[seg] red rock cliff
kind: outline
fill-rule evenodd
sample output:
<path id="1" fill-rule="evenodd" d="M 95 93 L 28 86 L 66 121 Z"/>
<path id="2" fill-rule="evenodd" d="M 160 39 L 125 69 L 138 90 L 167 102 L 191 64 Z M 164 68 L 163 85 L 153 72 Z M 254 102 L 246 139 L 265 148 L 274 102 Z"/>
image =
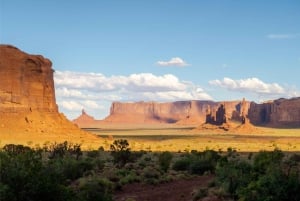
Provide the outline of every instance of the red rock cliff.
<path id="1" fill-rule="evenodd" d="M 106 122 L 125 123 L 183 123 L 187 124 L 191 123 L 195 124 L 203 123 L 205 122 L 207 109 L 210 108 L 212 112 L 216 112 L 218 108 L 221 104 L 224 104 L 226 108 L 226 114 L 227 118 L 232 119 L 236 119 L 240 118 L 241 114 L 241 101 L 228 101 L 224 102 L 202 101 L 198 101 L 182 101 L 165 103 L 149 102 L 142 102 L 128 103 L 114 102 L 111 107 L 110 114 L 105 120 Z M 246 103 L 247 107 L 249 106 L 249 102 Z"/>
<path id="2" fill-rule="evenodd" d="M 58 112 L 57 106 L 55 100 L 53 73 L 52 65 L 51 61 L 40 56 L 29 55 L 12 46 L 0 45 L 0 52 L 1 56 L 0 65 L 0 112 L 15 112 L 35 110 L 37 111 Z"/>
<path id="3" fill-rule="evenodd" d="M 56 106 L 53 76 L 53 72 L 51 61 L 41 56 L 27 54 L 12 46 L 6 45 L 0 45 L 0 134 L 28 133 L 61 134 L 82 134 L 83 132 L 77 127 L 66 119 L 64 115 L 59 113 L 57 105 Z"/>
<path id="4" fill-rule="evenodd" d="M 252 124 L 263 125 L 278 127 L 300 127 L 300 98 L 298 97 L 299 98 L 285 99 L 280 99 L 260 104 L 252 103 L 248 113 L 249 118 Z"/>

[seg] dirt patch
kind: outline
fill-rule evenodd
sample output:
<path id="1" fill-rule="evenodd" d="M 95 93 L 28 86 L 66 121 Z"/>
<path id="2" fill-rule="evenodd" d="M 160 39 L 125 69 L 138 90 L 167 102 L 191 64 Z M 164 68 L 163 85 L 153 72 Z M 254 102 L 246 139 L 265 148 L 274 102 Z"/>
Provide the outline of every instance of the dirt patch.
<path id="1" fill-rule="evenodd" d="M 182 179 L 156 185 L 138 184 L 139 183 L 131 184 L 127 185 L 123 187 L 122 191 L 116 192 L 114 199 L 116 201 L 125 201 L 130 198 L 136 201 L 188 201 L 193 200 L 193 191 L 200 187 L 206 187 L 213 178 L 213 176 L 196 176 L 191 179 Z"/>

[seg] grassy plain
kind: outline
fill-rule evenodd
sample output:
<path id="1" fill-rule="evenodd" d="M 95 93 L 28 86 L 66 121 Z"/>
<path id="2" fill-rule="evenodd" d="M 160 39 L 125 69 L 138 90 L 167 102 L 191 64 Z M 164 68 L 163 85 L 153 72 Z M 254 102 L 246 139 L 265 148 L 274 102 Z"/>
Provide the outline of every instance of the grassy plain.
<path id="1" fill-rule="evenodd" d="M 109 146 L 114 139 L 127 139 L 129 142 L 133 150 L 170 151 L 176 152 L 183 151 L 197 150 L 201 151 L 206 149 L 210 149 L 226 151 L 230 147 L 243 152 L 255 152 L 261 150 L 272 150 L 278 148 L 284 151 L 300 151 L 300 129 L 282 129 L 258 127 L 256 132 L 249 133 L 245 132 L 239 133 L 228 131 L 200 130 L 193 126 L 183 126 L 157 125 L 153 126 L 149 125 L 129 126 L 115 125 L 112 125 L 101 128 L 90 128 L 85 130 L 89 131 L 98 135 L 104 139 L 103 146 L 105 149 L 109 149 Z"/>
<path id="2" fill-rule="evenodd" d="M 294 129 L 282 129 L 259 127 L 253 132 L 242 132 L 218 130 L 210 130 L 200 129 L 193 125 L 187 126 L 166 124 L 152 125 L 137 125 L 107 124 L 97 128 L 83 129 L 98 136 L 82 134 L 72 134 L 72 132 L 59 134 L 33 133 L 1 133 L 0 138 L 0 148 L 6 144 L 21 144 L 33 147 L 41 147 L 45 144 L 67 141 L 81 144 L 84 150 L 88 150 L 97 149 L 102 146 L 108 151 L 114 139 L 127 139 L 132 150 L 170 151 L 174 152 L 196 150 L 201 151 L 206 149 L 210 149 L 226 151 L 230 147 L 243 152 L 255 152 L 261 150 L 274 150 L 276 147 L 284 151 L 300 151 L 300 128 Z"/>

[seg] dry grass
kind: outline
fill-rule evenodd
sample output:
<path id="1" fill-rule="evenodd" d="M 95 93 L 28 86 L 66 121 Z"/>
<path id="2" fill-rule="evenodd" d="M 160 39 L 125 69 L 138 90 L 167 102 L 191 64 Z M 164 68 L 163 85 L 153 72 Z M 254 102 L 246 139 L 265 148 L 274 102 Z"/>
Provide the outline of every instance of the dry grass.
<path id="1" fill-rule="evenodd" d="M 89 131 L 96 134 L 100 137 L 84 133 L 78 134 L 67 133 L 57 134 L 33 133 L 12 133 L 0 134 L 0 147 L 6 144 L 20 144 L 32 146 L 32 147 L 41 146 L 48 143 L 68 141 L 82 144 L 82 148 L 86 150 L 93 149 L 97 149 L 101 146 L 108 150 L 114 139 L 124 138 L 128 140 L 133 150 L 139 150 L 164 151 L 166 150 L 176 152 L 180 151 L 201 150 L 210 149 L 226 151 L 228 147 L 234 148 L 238 151 L 246 152 L 264 150 L 272 150 L 277 147 L 284 151 L 300 151 L 300 129 L 285 129 L 263 128 L 258 128 L 257 133 L 239 133 L 211 130 L 199 130 L 192 126 L 150 125 L 107 125 L 100 129 L 90 129 Z"/>
<path id="2" fill-rule="evenodd" d="M 136 150 L 145 149 L 143 150 L 162 151 L 168 150 L 176 152 L 180 151 L 201 150 L 210 149 L 226 151 L 228 147 L 234 148 L 239 151 L 247 152 L 251 151 L 268 150 L 273 150 L 276 148 L 286 151 L 300 151 L 300 129 L 286 129 L 264 128 L 258 128 L 256 133 L 237 133 L 228 131 L 200 130 L 188 126 L 182 127 L 178 126 L 172 127 L 162 126 L 161 128 L 157 127 L 152 127 L 148 125 L 133 128 L 119 126 L 109 127 L 99 129 L 89 130 L 105 138 L 106 144 L 110 144 L 114 139 L 124 138 L 128 139 L 132 149 Z"/>

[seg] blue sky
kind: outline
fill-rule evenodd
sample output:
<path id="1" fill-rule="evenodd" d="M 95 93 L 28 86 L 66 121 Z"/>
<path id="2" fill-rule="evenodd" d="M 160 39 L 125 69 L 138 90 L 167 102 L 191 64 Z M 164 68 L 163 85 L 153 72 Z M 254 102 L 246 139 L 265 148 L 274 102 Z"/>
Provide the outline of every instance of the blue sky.
<path id="1" fill-rule="evenodd" d="M 41 54 L 50 59 L 55 70 L 56 99 L 60 109 L 70 120 L 79 115 L 82 108 L 98 119 L 107 116 L 112 101 L 170 101 L 195 99 L 232 100 L 244 98 L 258 102 L 275 98 L 300 96 L 300 1 L 296 0 L 279 1 L 275 0 L 255 1 L 204 1 L 188 0 L 114 1 L 78 0 L 72 1 L 46 0 L 42 1 L 0 0 L 0 43 L 11 44 L 30 54 Z"/>

